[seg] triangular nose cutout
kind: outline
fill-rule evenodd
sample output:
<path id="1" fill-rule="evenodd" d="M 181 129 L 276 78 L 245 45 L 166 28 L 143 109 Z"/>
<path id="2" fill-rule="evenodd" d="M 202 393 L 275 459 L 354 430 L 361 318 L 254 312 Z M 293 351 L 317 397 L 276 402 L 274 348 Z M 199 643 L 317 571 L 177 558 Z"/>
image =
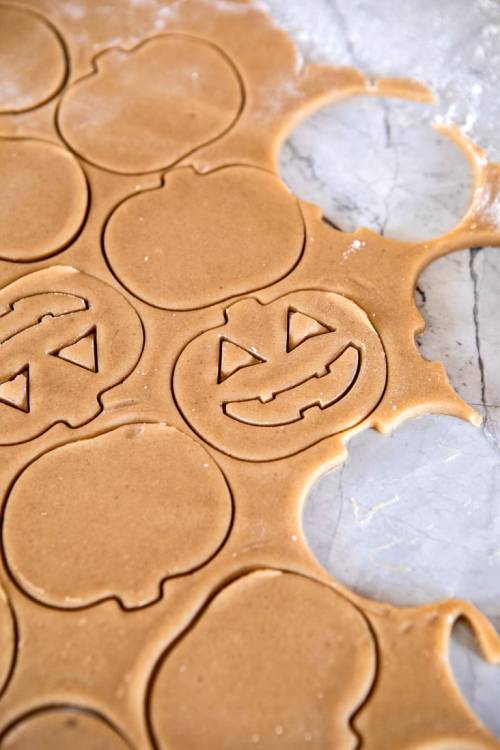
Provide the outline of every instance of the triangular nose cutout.
<path id="1" fill-rule="evenodd" d="M 312 337 L 332 332 L 334 329 L 328 327 L 322 323 L 306 314 L 302 313 L 291 308 L 288 311 L 287 336 L 287 351 L 290 352 L 306 340 Z"/>
<path id="2" fill-rule="evenodd" d="M 75 342 L 53 353 L 53 355 L 70 363 L 78 366 L 95 373 L 98 371 L 97 359 L 96 330 L 94 328 Z"/>
<path id="3" fill-rule="evenodd" d="M 25 413 L 29 413 L 29 367 L 27 366 L 8 380 L 0 384 L 0 402 L 17 409 Z"/>
<path id="4" fill-rule="evenodd" d="M 220 345 L 219 360 L 218 383 L 221 383 L 240 369 L 263 363 L 265 360 L 258 355 L 226 339 L 222 339 Z"/>

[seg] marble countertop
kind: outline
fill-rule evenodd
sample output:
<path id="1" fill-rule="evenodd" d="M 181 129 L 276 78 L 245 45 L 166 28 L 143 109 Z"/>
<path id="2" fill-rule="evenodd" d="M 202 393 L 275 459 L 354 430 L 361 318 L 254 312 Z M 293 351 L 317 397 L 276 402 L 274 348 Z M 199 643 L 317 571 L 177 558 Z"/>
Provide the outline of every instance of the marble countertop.
<path id="1" fill-rule="evenodd" d="M 313 552 L 330 573 L 363 595 L 401 605 L 419 604 L 453 596 L 469 599 L 500 626 L 500 250 L 486 248 L 461 251 L 435 262 L 421 277 L 415 294 L 428 326 L 418 342 L 425 358 L 442 360 L 457 391 L 485 417 L 481 429 L 451 417 L 431 416 L 409 421 L 388 438 L 370 431 L 351 441 L 348 463 L 317 481 L 305 505 L 304 529 Z M 373 76 L 412 76 L 430 85 L 440 98 L 436 108 L 388 99 L 358 99 L 324 109 L 298 127 L 282 149 L 280 171 L 295 194 L 322 206 L 326 216 L 346 231 L 364 225 L 389 236 L 411 240 L 436 236 L 455 226 L 468 204 L 471 179 L 469 164 L 455 146 L 429 127 L 436 118 L 457 123 L 494 158 L 500 161 L 500 4 L 495 0 L 411 0 L 406 4 L 391 0 L 267 0 L 263 3 L 294 38 L 305 59 L 352 65 Z M 486 724 L 500 736 L 500 670 L 485 664 L 477 654 L 472 636 L 463 626 L 456 626 L 450 650 L 453 669 L 465 696 Z"/>

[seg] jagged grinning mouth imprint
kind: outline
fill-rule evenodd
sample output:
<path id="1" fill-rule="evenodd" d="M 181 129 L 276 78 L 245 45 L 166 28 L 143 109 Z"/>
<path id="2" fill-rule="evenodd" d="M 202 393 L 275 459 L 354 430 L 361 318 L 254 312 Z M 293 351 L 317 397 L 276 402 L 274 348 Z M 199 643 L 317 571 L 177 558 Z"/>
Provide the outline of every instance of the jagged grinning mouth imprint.
<path id="1" fill-rule="evenodd" d="M 26 296 L 12 303 L 5 313 L 0 314 L 0 346 L 21 333 L 42 323 L 47 318 L 55 318 L 90 309 L 88 303 L 83 297 L 69 293 L 48 291 Z M 38 302 L 38 311 L 21 308 L 22 305 L 33 300 Z"/>
<path id="2" fill-rule="evenodd" d="M 291 424 L 305 418 L 305 412 L 315 407 L 324 410 L 332 406 L 346 396 L 357 381 L 361 364 L 361 353 L 356 346 L 349 344 L 325 366 L 323 372 L 314 374 L 294 385 L 272 393 L 271 398 L 260 397 L 223 403 L 223 412 L 229 417 L 239 422 L 253 426 L 273 427 Z M 301 408 L 296 407 L 297 402 L 307 404 Z"/>

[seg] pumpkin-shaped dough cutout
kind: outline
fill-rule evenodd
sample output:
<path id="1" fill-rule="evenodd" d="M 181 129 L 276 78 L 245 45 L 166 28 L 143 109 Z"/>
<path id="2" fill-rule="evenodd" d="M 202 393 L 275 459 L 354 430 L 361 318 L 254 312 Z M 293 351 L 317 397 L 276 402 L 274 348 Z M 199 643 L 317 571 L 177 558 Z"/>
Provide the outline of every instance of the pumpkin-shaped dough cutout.
<path id="1" fill-rule="evenodd" d="M 319 748 L 323 750 L 352 750 L 357 741 L 349 723 L 370 689 L 375 674 L 375 647 L 368 625 L 358 610 L 345 599 L 324 585 L 294 574 L 261 571 L 242 578 L 219 593 L 192 627 L 164 657 L 153 677 L 149 710 L 152 731 L 159 750 L 205 750 L 210 747 L 219 750 L 252 750 L 257 746 L 270 750 Z"/>
<path id="2" fill-rule="evenodd" d="M 163 579 L 192 572 L 212 558 L 226 539 L 232 517 L 232 500 L 224 476 L 204 448 L 178 430 L 162 424 L 133 424 L 120 427 L 92 438 L 76 441 L 50 451 L 29 466 L 17 479 L 7 499 L 3 529 L 3 544 L 9 569 L 20 586 L 38 601 L 62 608 L 86 606 L 110 597 L 117 597 L 125 607 L 140 607 L 159 598 Z"/>
<path id="3" fill-rule="evenodd" d="M 185 347 L 176 364 L 173 383 L 176 400 L 187 422 L 208 442 L 228 454 L 250 460 L 271 460 L 293 454 L 329 436 L 343 432 L 366 418 L 375 408 L 384 392 L 387 370 L 385 353 L 379 337 L 364 311 L 353 302 L 333 292 L 302 291 L 287 295 L 265 305 L 254 299 L 241 300 L 226 310 L 227 321 L 222 326 L 202 333 Z"/>
<path id="4" fill-rule="evenodd" d="M 0 290 L 0 445 L 16 444 L 35 438 L 60 421 L 76 428 L 101 413 L 100 395 L 127 377 L 135 366 L 142 352 L 143 340 L 142 324 L 136 312 L 120 293 L 105 283 L 71 267 L 53 266 L 22 277 Z"/>
<path id="5" fill-rule="evenodd" d="M 116 49 L 105 52 L 97 58 L 95 72 L 72 85 L 64 94 L 58 113 L 58 124 L 63 137 L 72 149 L 89 162 L 108 170 L 123 173 L 147 173 L 171 166 L 192 152 L 222 135 L 237 120 L 243 101 L 242 85 L 235 68 L 218 48 L 204 40 L 179 33 L 152 38 L 130 51 Z"/>
<path id="6" fill-rule="evenodd" d="M 289 273 L 302 256 L 305 234 L 303 221 L 298 202 L 276 176 L 259 169 L 237 166 L 224 168 L 201 176 L 189 169 L 179 169 L 167 174 L 162 187 L 133 196 L 120 205 L 112 215 L 105 231 L 104 242 L 106 257 L 118 280 L 133 294 L 144 301 L 159 308 L 181 310 L 205 307 L 233 296 L 270 285 Z"/>

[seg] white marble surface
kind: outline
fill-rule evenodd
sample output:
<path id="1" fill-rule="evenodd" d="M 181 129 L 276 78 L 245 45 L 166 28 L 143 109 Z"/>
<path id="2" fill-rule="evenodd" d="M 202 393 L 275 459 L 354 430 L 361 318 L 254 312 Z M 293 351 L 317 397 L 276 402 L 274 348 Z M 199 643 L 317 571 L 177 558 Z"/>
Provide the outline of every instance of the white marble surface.
<path id="1" fill-rule="evenodd" d="M 362 594 L 397 604 L 419 604 L 455 595 L 469 599 L 500 625 L 500 249 L 465 250 L 434 263 L 420 279 L 416 297 L 428 324 L 420 343 L 424 357 L 443 360 L 456 390 L 485 416 L 481 429 L 448 417 L 427 417 L 407 423 L 389 438 L 367 432 L 351 442 L 349 463 L 318 481 L 305 504 L 304 527 L 309 543 L 319 560 L 332 574 Z M 431 85 L 440 98 L 436 108 L 387 100 L 355 100 L 320 112 L 297 129 L 282 150 L 281 173 L 296 194 L 322 205 L 326 215 L 344 230 L 364 225 L 400 239 L 431 237 L 452 228 L 467 206 L 470 177 L 468 163 L 455 147 L 428 127 L 436 116 L 459 124 L 496 158 L 500 160 L 500 3 L 496 0 L 376 0 L 267 0 L 266 6 L 295 39 L 306 59 L 356 65 L 371 75 L 411 75 Z M 452 663 L 463 692 L 483 720 L 500 736 L 500 670 L 484 665 L 474 650 L 473 640 L 464 628 L 457 630 L 451 648 Z"/>

